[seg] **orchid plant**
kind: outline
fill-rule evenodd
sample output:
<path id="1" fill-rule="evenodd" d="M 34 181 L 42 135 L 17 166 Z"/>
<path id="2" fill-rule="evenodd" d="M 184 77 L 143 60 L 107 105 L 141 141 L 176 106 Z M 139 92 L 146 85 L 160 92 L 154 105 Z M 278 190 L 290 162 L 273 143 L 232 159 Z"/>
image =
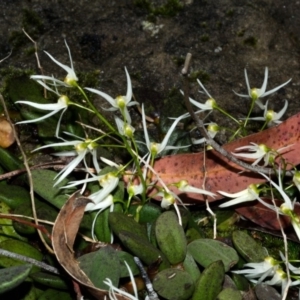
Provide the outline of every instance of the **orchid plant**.
<path id="1" fill-rule="evenodd" d="M 55 94 L 58 98 L 57 103 L 38 104 L 27 100 L 22 100 L 15 102 L 24 105 L 48 112 L 43 116 L 35 119 L 21 121 L 16 124 L 22 124 L 43 121 L 60 112 L 55 137 L 63 141 L 51 143 L 39 147 L 33 151 L 43 150 L 47 148 L 62 147 L 64 151 L 52 153 L 56 156 L 73 158 L 62 169 L 55 178 L 54 187 L 70 176 L 79 166 L 85 175 L 84 179 L 72 180 L 62 188 L 81 187 L 81 193 L 85 192 L 90 184 L 98 186 L 88 197 L 92 201 L 85 206 L 85 211 L 97 211 L 93 224 L 100 213 L 106 209 L 113 210 L 116 202 L 121 202 L 123 211 L 127 214 L 133 201 L 141 207 L 149 201 L 149 191 L 154 189 L 158 192 L 153 197 L 160 198 L 162 209 L 168 209 L 173 206 L 181 219 L 177 204 L 182 204 L 179 194 L 190 193 L 200 194 L 212 198 L 217 197 L 211 191 L 194 187 L 184 178 L 167 186 L 154 170 L 155 160 L 170 150 L 177 150 L 190 147 L 192 143 L 184 145 L 174 145 L 171 138 L 179 123 L 190 116 L 186 113 L 174 118 L 171 125 L 161 140 L 154 141 L 149 134 L 145 105 L 133 100 L 133 85 L 129 72 L 125 66 L 127 86 L 126 94 L 113 97 L 104 92 L 94 88 L 80 86 L 80 81 L 75 72 L 70 50 L 66 42 L 70 62 L 70 66 L 62 64 L 46 51 L 47 56 L 67 73 L 64 80 L 44 75 L 34 75 L 30 77 L 47 90 Z M 287 99 L 283 108 L 277 113 L 268 109 L 269 99 L 264 105 L 261 99 L 277 91 L 290 82 L 291 79 L 275 88 L 266 92 L 268 77 L 268 68 L 266 68 L 264 81 L 260 89 L 250 87 L 246 68 L 245 76 L 248 94 L 244 95 L 234 92 L 238 96 L 251 99 L 249 112 L 246 118 L 238 119 L 224 110 L 206 89 L 199 79 L 199 85 L 208 99 L 203 104 L 189 97 L 190 103 L 199 109 L 198 113 L 207 114 L 218 112 L 229 118 L 237 126 L 232 137 L 246 133 L 245 129 L 249 120 L 264 121 L 263 129 L 267 126 L 272 126 L 279 123 L 288 106 Z M 278 213 L 289 217 L 297 235 L 300 240 L 300 221 L 294 210 L 295 200 L 291 200 L 284 190 L 279 171 L 278 184 L 264 174 L 261 174 L 282 197 L 283 202 L 279 208 L 267 203 L 259 197 L 271 187 L 251 183 L 247 189 L 231 194 L 226 191 L 218 191 L 219 194 L 231 199 L 220 205 L 221 208 L 257 200 Z M 103 123 L 106 127 L 106 131 L 99 132 L 96 128 L 89 134 L 93 138 L 77 136 L 69 132 L 65 132 L 60 137 L 60 129 L 64 114 L 70 105 L 74 106 L 79 111 L 83 109 Z M 268 256 L 263 263 L 249 263 L 245 265 L 251 269 L 234 271 L 239 274 L 243 274 L 252 281 L 257 283 L 269 278 L 268 284 L 281 284 L 283 290 L 287 283 L 286 277 L 280 266 L 279 262 Z M 279 149 L 274 149 L 263 144 L 252 143 L 238 148 L 231 154 L 242 159 L 251 160 L 253 166 L 261 165 L 275 167 L 277 158 L 286 147 Z M 101 152 L 104 148 L 108 149 L 117 148 L 124 149 L 129 159 L 124 166 L 105 158 Z M 110 298 L 115 299 L 115 293 L 120 293 L 131 299 L 138 299 L 136 292 L 134 297 L 115 288 L 110 279 L 106 279 L 104 283 L 108 286 Z M 109 106 L 101 109 L 113 113 L 112 119 L 108 119 L 93 103 L 100 98 L 105 100 Z M 83 104 L 70 99 L 65 90 L 78 89 L 84 99 Z M 206 123 L 208 133 L 211 138 L 215 137 L 222 127 L 213 122 Z M 130 110 L 140 106 L 141 117 L 140 124 L 134 124 Z M 250 117 L 256 103 L 264 112 L 262 117 Z M 295 171 L 293 181 L 296 187 L 300 190 L 300 173 Z M 115 197 L 116 191 L 121 188 L 126 195 L 121 199 Z M 194 144 L 206 143 L 205 137 L 193 140 Z M 143 133 L 143 139 L 135 137 L 138 131 Z M 92 238 L 97 239 L 92 228 Z M 92 102 L 90 95 L 97 98 Z M 58 90 L 64 87 L 64 94 Z M 132 273 L 126 263 L 131 278 Z M 173 192 L 175 187 L 179 193 Z"/>

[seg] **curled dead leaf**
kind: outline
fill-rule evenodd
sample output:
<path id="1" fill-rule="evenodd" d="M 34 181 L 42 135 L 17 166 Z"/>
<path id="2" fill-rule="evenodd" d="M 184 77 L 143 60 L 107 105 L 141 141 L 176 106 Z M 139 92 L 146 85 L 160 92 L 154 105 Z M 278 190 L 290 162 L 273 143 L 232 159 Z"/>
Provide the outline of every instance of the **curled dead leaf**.
<path id="1" fill-rule="evenodd" d="M 12 126 L 11 125 L 4 117 L 1 117 L 0 120 L 0 147 L 5 148 L 7 148 L 12 145 L 15 141 L 15 139 Z"/>
<path id="2" fill-rule="evenodd" d="M 79 192 L 74 192 L 70 197 L 60 211 L 53 227 L 52 236 L 52 244 L 54 252 L 58 261 L 68 274 L 76 281 L 80 284 L 86 287 L 89 292 L 97 299 L 103 299 L 108 296 L 108 291 L 96 288 L 88 277 L 81 269 L 78 262 L 75 257 L 73 247 L 74 243 L 84 212 L 85 207 L 91 200 L 82 196 Z M 128 298 L 116 293 L 115 295 L 117 300 L 128 300 Z"/>

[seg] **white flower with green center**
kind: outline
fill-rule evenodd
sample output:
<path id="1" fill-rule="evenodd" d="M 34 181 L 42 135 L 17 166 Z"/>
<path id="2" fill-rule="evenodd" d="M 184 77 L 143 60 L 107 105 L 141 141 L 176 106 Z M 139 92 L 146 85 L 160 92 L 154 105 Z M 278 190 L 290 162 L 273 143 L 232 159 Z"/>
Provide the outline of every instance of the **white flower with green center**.
<path id="1" fill-rule="evenodd" d="M 38 148 L 33 151 L 36 151 L 51 147 L 57 147 L 74 146 L 74 150 L 69 151 L 65 151 L 57 153 L 53 153 L 53 155 L 58 156 L 76 156 L 73 160 L 60 171 L 54 179 L 58 179 L 54 185 L 54 186 L 61 182 L 65 178 L 74 170 L 79 163 L 83 160 L 85 165 L 86 169 L 88 169 L 86 161 L 86 154 L 91 153 L 93 161 L 94 167 L 98 173 L 100 169 L 97 159 L 97 150 L 98 144 L 92 140 L 88 139 L 84 140 L 79 137 L 76 137 L 80 140 L 66 141 L 58 143 L 49 144 Z M 72 136 L 72 134 L 68 134 Z"/>
<path id="2" fill-rule="evenodd" d="M 64 113 L 67 109 L 71 102 L 67 96 L 63 95 L 61 96 L 60 96 L 57 102 L 58 103 L 45 104 L 41 104 L 28 101 L 15 101 L 17 102 L 15 103 L 28 105 L 41 110 L 49 111 L 51 112 L 41 117 L 31 120 L 22 121 L 15 123 L 18 124 L 23 124 L 37 122 L 44 120 L 61 111 L 62 111 L 60 116 L 59 119 L 56 130 L 56 135 L 54 136 L 58 137 L 59 130 L 62 117 Z"/>
<path id="3" fill-rule="evenodd" d="M 283 108 L 277 113 L 272 110 L 268 110 L 267 108 L 268 104 L 268 100 L 266 103 L 263 117 L 257 117 L 249 118 L 249 120 L 252 120 L 265 121 L 268 127 L 269 127 L 275 124 L 279 124 L 283 121 L 280 120 L 286 111 L 288 106 L 288 101 L 286 100 Z"/>
<path id="4" fill-rule="evenodd" d="M 160 192 L 156 195 L 162 197 L 161 203 L 161 207 L 165 209 L 167 209 L 172 205 L 176 203 L 176 199 L 174 195 L 172 194 L 174 193 L 163 191 L 165 192 Z"/>
<path id="5" fill-rule="evenodd" d="M 258 189 L 259 185 L 257 184 L 252 184 L 248 186 L 248 188 L 242 191 L 235 193 L 231 194 L 226 192 L 220 191 L 218 191 L 218 193 L 225 197 L 231 198 L 235 198 L 234 199 L 226 202 L 218 206 L 221 207 L 223 207 L 222 208 L 234 205 L 246 202 L 257 200 L 260 190 Z"/>
<path id="6" fill-rule="evenodd" d="M 266 278 L 274 275 L 276 271 L 279 267 L 279 262 L 270 256 L 267 256 L 264 260 L 263 262 L 255 263 L 247 263 L 243 266 L 245 267 L 249 267 L 249 269 L 238 270 L 236 271 L 232 271 L 232 273 L 241 274 L 248 278 L 249 279 L 257 279 L 258 284 L 259 283 L 263 281 Z"/>
<path id="7" fill-rule="evenodd" d="M 165 150 L 178 149 L 188 147 L 191 145 L 181 146 L 168 146 L 167 144 L 173 132 L 177 125 L 185 116 L 185 115 L 180 116 L 177 118 L 175 120 L 169 129 L 164 137 L 162 143 L 150 142 L 148 131 L 147 129 L 146 118 L 144 110 L 144 106 L 142 103 L 142 119 L 144 134 L 145 139 L 148 150 L 149 151 L 147 155 L 148 159 L 147 158 L 146 164 L 148 164 L 151 158 L 153 163 L 154 158 L 158 155 Z"/>
<path id="8" fill-rule="evenodd" d="M 128 72 L 125 66 L 125 70 L 127 79 L 127 91 L 125 96 L 118 96 L 114 99 L 109 95 L 96 89 L 90 88 L 84 88 L 87 90 L 98 95 L 99 95 L 109 102 L 112 107 L 104 110 L 111 111 L 115 111 L 120 110 L 125 122 L 126 122 L 131 125 L 131 118 L 128 109 L 128 107 L 139 104 L 135 101 L 131 101 L 132 97 L 132 89 L 131 80 Z"/>
<path id="9" fill-rule="evenodd" d="M 273 93 L 274 93 L 287 84 L 292 80 L 290 79 L 286 82 L 271 90 L 266 92 L 267 85 L 268 79 L 268 69 L 266 66 L 265 71 L 265 75 L 263 83 L 261 88 L 250 88 L 250 86 L 247 74 L 247 70 L 245 69 L 244 68 L 245 77 L 248 93 L 247 95 L 243 94 L 236 93 L 237 92 L 233 91 L 235 94 L 241 97 L 249 98 L 253 100 L 261 109 L 265 109 L 265 105 L 261 102 L 261 98 L 265 97 Z"/>
<path id="10" fill-rule="evenodd" d="M 220 130 L 220 127 L 215 123 L 214 123 L 203 124 L 206 125 L 207 125 L 207 131 L 210 137 L 213 139 Z M 197 144 L 201 144 L 205 142 L 206 142 L 206 138 L 202 137 L 204 138 L 196 139 L 192 139 L 192 143 L 196 145 Z"/>
<path id="11" fill-rule="evenodd" d="M 123 121 L 119 118 L 115 116 L 115 120 L 119 133 L 123 136 L 128 137 L 126 138 L 132 139 L 134 134 L 135 128 L 126 122 Z"/>
<path id="12" fill-rule="evenodd" d="M 258 173 L 261 175 L 265 178 L 272 184 L 281 195 L 284 202 L 279 208 L 269 204 L 265 203 L 258 197 L 258 201 L 259 200 L 266 206 L 273 210 L 278 211 L 278 213 L 290 217 L 291 221 L 291 223 L 299 240 L 300 240 L 300 220 L 297 214 L 295 213 L 294 208 L 296 198 L 292 201 L 283 189 L 280 174 L 280 169 L 278 173 L 279 183 L 279 185 L 274 182 L 264 174 L 262 173 Z"/>
<path id="13" fill-rule="evenodd" d="M 70 60 L 70 66 L 65 65 L 56 60 L 53 56 L 48 53 L 49 52 L 44 51 L 51 59 L 53 61 L 63 69 L 67 72 L 67 74 L 64 80 L 64 81 L 59 80 L 54 78 L 50 76 L 38 75 L 33 75 L 29 78 L 36 80 L 37 80 L 37 82 L 41 83 L 41 81 L 49 81 L 53 82 L 62 86 L 71 87 L 77 86 L 77 83 L 78 79 L 75 72 L 72 59 L 71 53 L 68 45 L 66 41 L 65 40 L 66 47 L 67 47 Z"/>

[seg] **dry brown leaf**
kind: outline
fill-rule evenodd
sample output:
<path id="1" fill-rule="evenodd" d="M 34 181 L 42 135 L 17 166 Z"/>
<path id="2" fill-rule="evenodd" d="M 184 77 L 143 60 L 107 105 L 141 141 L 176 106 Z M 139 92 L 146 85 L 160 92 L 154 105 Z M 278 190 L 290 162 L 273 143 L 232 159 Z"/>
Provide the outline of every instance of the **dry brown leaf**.
<path id="1" fill-rule="evenodd" d="M 84 212 L 85 207 L 91 200 L 82 196 L 79 192 L 74 192 L 70 197 L 60 211 L 55 222 L 52 233 L 52 243 L 55 254 L 58 261 L 68 274 L 75 280 L 82 285 L 86 287 L 89 292 L 97 299 L 103 299 L 108 296 L 108 291 L 103 290 L 96 288 L 80 267 L 78 262 L 75 257 L 73 247 L 74 243 Z M 128 298 L 119 294 L 115 294 L 117 299 L 122 300 L 128 300 Z"/>
<path id="2" fill-rule="evenodd" d="M 10 146 L 15 142 L 15 138 L 13 133 L 13 129 L 10 123 L 3 117 L 1 118 L 0 119 L 0 147 L 4 148 L 8 148 Z"/>

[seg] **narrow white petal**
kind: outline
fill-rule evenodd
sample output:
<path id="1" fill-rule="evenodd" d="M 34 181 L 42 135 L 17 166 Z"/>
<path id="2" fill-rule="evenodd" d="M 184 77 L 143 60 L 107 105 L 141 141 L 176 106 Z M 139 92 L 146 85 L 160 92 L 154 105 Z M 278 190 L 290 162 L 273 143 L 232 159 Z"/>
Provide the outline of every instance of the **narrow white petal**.
<path id="1" fill-rule="evenodd" d="M 45 145 L 35 149 L 31 152 L 37 151 L 41 149 L 42 149 L 50 147 L 63 146 L 75 146 L 75 145 L 80 143 L 83 141 L 66 141 L 64 142 L 56 143 Z M 55 153 L 58 154 L 62 154 L 60 153 Z"/>
<path id="2" fill-rule="evenodd" d="M 91 211 L 95 210 L 102 209 L 102 210 L 112 205 L 113 203 L 113 197 L 112 195 L 108 195 L 108 196 L 97 203 L 96 204 L 92 203 L 88 203 L 86 207 L 85 206 L 85 211 Z"/>
<path id="3" fill-rule="evenodd" d="M 212 108 L 205 104 L 200 103 L 196 101 L 191 98 L 189 98 L 189 101 L 194 105 L 202 110 L 211 110 Z"/>
<path id="4" fill-rule="evenodd" d="M 72 160 L 67 166 L 67 167 L 63 173 L 63 174 L 60 175 L 59 179 L 55 182 L 54 186 L 55 186 L 59 183 L 71 173 L 75 168 L 82 160 L 84 157 L 86 153 L 86 151 L 82 151 L 79 155 Z"/>
<path id="5" fill-rule="evenodd" d="M 276 114 L 276 120 L 274 121 L 281 119 L 282 115 L 283 116 L 287 109 L 288 105 L 288 102 L 289 101 L 285 100 L 285 104 L 283 108 Z"/>
<path id="6" fill-rule="evenodd" d="M 245 98 L 249 98 L 249 95 L 247 94 L 248 95 L 244 94 L 240 94 L 236 92 L 233 90 L 232 90 L 237 96 Z"/>
<path id="7" fill-rule="evenodd" d="M 74 70 L 68 66 L 63 64 L 56 60 L 53 56 L 48 53 L 49 52 L 44 51 L 55 63 L 65 70 L 70 78 L 72 78 L 77 81 L 78 79 L 75 74 Z"/>
<path id="8" fill-rule="evenodd" d="M 280 186 L 279 186 L 268 177 L 264 174 L 262 173 L 258 173 L 261 175 L 269 181 L 280 193 L 283 198 L 283 199 L 285 203 L 288 207 L 288 209 L 289 207 L 292 211 L 293 209 L 292 203 L 290 199 Z"/>
<path id="9" fill-rule="evenodd" d="M 266 66 L 265 70 L 265 74 L 264 79 L 262 86 L 260 90 L 261 94 L 260 96 L 265 93 L 267 87 L 268 77 L 268 69 Z"/>
<path id="10" fill-rule="evenodd" d="M 151 149 L 150 148 L 151 146 L 149 136 L 148 134 L 146 122 L 144 108 L 144 104 L 142 104 L 142 120 L 144 132 L 144 135 L 147 147 L 150 152 Z"/>
<path id="11" fill-rule="evenodd" d="M 20 100 L 21 101 L 16 101 L 15 103 L 25 104 L 36 108 L 42 110 L 53 111 L 57 111 L 66 107 L 66 105 L 61 105 L 63 104 L 59 103 L 43 104 Z"/>
<path id="12" fill-rule="evenodd" d="M 256 200 L 251 198 L 250 198 L 248 193 L 248 195 L 244 195 L 232 200 L 226 202 L 218 206 L 222 208 L 238 204 L 251 201 Z"/>
<path id="13" fill-rule="evenodd" d="M 127 103 L 131 100 L 132 96 L 132 89 L 131 80 L 128 72 L 126 66 L 125 69 L 127 80 L 127 85 L 126 100 L 127 101 L 126 104 L 127 106 Z"/>
<path id="14" fill-rule="evenodd" d="M 204 91 L 206 95 L 210 98 L 213 98 L 208 92 L 203 85 L 199 79 L 197 79 L 198 84 L 199 84 Z"/>
<path id="15" fill-rule="evenodd" d="M 289 79 L 288 81 L 271 90 L 263 94 L 261 97 L 264 97 L 271 94 L 275 92 L 290 82 L 292 79 Z"/>
<path id="16" fill-rule="evenodd" d="M 85 89 L 102 97 L 110 103 L 114 108 L 118 108 L 117 104 L 116 103 L 115 99 L 114 99 L 110 96 L 107 94 L 96 89 L 90 88 L 85 88 Z"/>
<path id="17" fill-rule="evenodd" d="M 183 116 L 179 116 L 173 123 L 171 127 L 170 127 L 161 144 L 160 144 L 158 153 L 162 152 L 165 148 L 170 137 L 178 123 L 180 121 L 183 119 Z M 176 148 L 172 148 L 174 149 L 178 149 L 178 147 Z M 175 146 L 171 146 L 169 147 L 173 147 Z"/>
<path id="18" fill-rule="evenodd" d="M 248 70 L 244 69 L 244 73 L 247 87 L 248 92 L 248 96 L 251 97 L 251 90 L 248 78 L 247 71 Z"/>
<path id="19" fill-rule="evenodd" d="M 243 190 L 239 192 L 231 194 L 226 192 L 220 191 L 217 192 L 224 196 L 226 197 L 233 198 L 239 197 L 245 194 L 247 194 L 248 191 L 247 190 L 248 189 Z"/>
<path id="20" fill-rule="evenodd" d="M 16 124 L 20 124 L 33 123 L 41 121 L 50 117 L 60 111 L 61 110 L 57 110 L 53 111 L 50 113 L 38 118 L 31 120 L 21 121 L 16 123 Z"/>

